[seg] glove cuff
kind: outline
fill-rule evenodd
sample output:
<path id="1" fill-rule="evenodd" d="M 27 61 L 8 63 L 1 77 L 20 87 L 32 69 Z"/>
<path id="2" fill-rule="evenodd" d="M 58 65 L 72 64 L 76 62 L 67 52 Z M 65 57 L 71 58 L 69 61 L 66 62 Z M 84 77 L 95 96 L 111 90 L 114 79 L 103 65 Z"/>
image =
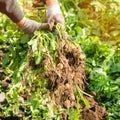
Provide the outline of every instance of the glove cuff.
<path id="1" fill-rule="evenodd" d="M 35 21 L 31 20 L 27 18 L 26 17 L 24 24 L 21 28 L 24 32 L 32 36 L 34 33 L 34 31 L 39 29 L 39 24 Z"/>
<path id="2" fill-rule="evenodd" d="M 24 26 L 24 24 L 26 20 L 26 18 L 24 17 L 17 23 L 18 27 L 22 28 L 20 27 Z"/>
<path id="3" fill-rule="evenodd" d="M 58 4 L 54 4 L 56 5 L 48 6 L 47 8 L 47 12 L 46 16 L 48 20 L 49 23 L 51 19 L 54 15 L 58 14 L 62 14 L 60 7 L 60 5 Z"/>
<path id="4" fill-rule="evenodd" d="M 22 27 L 21 28 L 23 31 L 31 25 L 29 24 L 31 24 L 29 19 L 27 18 L 26 18 Z"/>

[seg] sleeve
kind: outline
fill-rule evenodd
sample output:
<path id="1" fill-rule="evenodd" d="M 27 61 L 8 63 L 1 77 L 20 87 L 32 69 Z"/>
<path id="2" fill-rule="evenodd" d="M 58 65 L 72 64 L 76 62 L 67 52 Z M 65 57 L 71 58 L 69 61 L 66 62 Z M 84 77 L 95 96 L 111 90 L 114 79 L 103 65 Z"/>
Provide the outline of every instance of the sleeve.
<path id="1" fill-rule="evenodd" d="M 43 3 L 46 4 L 46 0 L 42 0 Z"/>
<path id="2" fill-rule="evenodd" d="M 12 21 L 16 23 L 20 21 L 24 16 L 24 14 L 18 5 L 16 0 L 0 0 L 0 12 L 7 15 Z"/>

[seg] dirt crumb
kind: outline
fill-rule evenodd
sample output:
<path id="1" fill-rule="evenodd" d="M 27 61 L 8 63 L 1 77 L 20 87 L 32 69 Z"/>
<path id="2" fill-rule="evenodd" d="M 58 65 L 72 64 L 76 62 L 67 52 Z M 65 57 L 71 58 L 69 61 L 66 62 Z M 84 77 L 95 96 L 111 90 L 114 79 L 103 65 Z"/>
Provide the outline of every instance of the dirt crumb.
<path id="1" fill-rule="evenodd" d="M 105 108 L 100 106 L 94 99 L 95 98 L 87 97 L 86 98 L 89 102 L 91 106 L 90 108 L 84 107 L 83 106 L 81 118 L 80 120 L 104 120 L 104 119 L 108 113 L 107 112 Z"/>

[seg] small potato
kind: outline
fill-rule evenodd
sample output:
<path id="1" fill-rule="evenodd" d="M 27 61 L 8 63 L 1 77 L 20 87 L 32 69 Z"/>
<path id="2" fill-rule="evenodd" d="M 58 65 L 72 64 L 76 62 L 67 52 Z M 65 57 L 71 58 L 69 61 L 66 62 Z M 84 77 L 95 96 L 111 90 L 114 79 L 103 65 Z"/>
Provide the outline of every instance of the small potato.
<path id="1" fill-rule="evenodd" d="M 80 54 L 79 57 L 79 58 L 83 60 L 87 57 L 83 54 Z"/>
<path id="2" fill-rule="evenodd" d="M 57 65 L 57 69 L 61 69 L 59 70 L 63 69 L 63 65 L 64 64 L 60 63 Z"/>
<path id="3" fill-rule="evenodd" d="M 75 74 L 75 78 L 79 78 L 83 75 L 79 72 L 76 72 Z"/>
<path id="4" fill-rule="evenodd" d="M 2 83 L 2 87 L 6 88 L 7 86 L 8 88 L 9 83 L 3 80 Z"/>
<path id="5" fill-rule="evenodd" d="M 70 84 L 66 83 L 68 84 L 65 84 L 65 89 L 70 89 Z"/>
<path id="6" fill-rule="evenodd" d="M 71 94 L 69 98 L 72 102 L 73 100 L 74 102 L 75 98 L 74 94 Z"/>
<path id="7" fill-rule="evenodd" d="M 70 106 L 70 101 L 68 100 L 67 99 L 64 103 L 65 108 L 69 109 L 71 105 Z"/>

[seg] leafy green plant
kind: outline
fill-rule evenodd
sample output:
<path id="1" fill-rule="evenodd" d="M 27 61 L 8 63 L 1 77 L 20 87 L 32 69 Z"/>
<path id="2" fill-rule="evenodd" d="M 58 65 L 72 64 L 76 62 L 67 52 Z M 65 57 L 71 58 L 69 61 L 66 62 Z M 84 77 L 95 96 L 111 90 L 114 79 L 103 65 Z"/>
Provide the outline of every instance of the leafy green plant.
<path id="1" fill-rule="evenodd" d="M 100 0 L 95 1 L 89 0 L 87 1 L 83 0 L 79 1 L 79 0 L 72 1 L 62 0 L 61 3 L 61 7 L 66 23 L 66 30 L 74 42 L 80 45 L 82 49 L 86 55 L 86 71 L 88 75 L 89 83 L 88 87 L 91 91 L 95 91 L 97 94 L 97 98 L 100 103 L 107 108 L 109 114 L 106 119 L 109 120 L 116 120 L 120 118 L 120 80 L 119 73 L 120 75 L 120 61 L 119 63 L 120 55 L 120 48 L 119 35 L 120 37 L 119 16 L 120 4 L 119 0 L 108 0 L 104 1 Z M 48 90 L 46 88 L 47 85 L 46 80 L 40 79 L 41 70 L 37 71 L 32 68 L 28 67 L 28 57 L 33 57 L 37 66 L 43 58 L 44 51 L 50 50 L 53 56 L 54 61 L 56 61 L 57 54 L 56 49 L 57 50 L 56 38 L 55 34 L 47 31 L 36 32 L 34 37 L 31 39 L 21 31 L 8 19 L 4 15 L 0 15 L 1 19 L 0 20 L 0 49 L 4 51 L 4 54 L 2 58 L 3 63 L 0 63 L 0 66 L 2 66 L 2 73 L 0 70 L 0 75 L 3 74 L 7 77 L 1 77 L 9 83 L 8 87 L 3 89 L 2 83 L 0 80 L 0 92 L 5 92 L 7 105 L 0 107 L 0 116 L 6 117 L 11 115 L 20 117 L 24 116 L 23 119 L 26 120 L 31 119 L 35 120 L 42 119 L 53 119 L 60 120 L 60 113 L 63 112 L 69 113 L 70 115 L 68 119 L 71 120 L 78 120 L 80 115 L 79 102 L 81 98 L 85 105 L 89 106 L 89 103 L 82 97 L 85 93 L 76 87 L 76 96 L 78 103 L 78 108 L 76 109 L 72 108 L 68 111 L 63 109 L 63 108 L 51 106 L 49 103 L 50 99 Z M 25 11 L 26 15 L 39 21 L 45 21 L 45 6 L 41 9 L 43 14 L 39 14 L 38 10 L 34 11 L 36 13 L 36 17 L 34 13 Z M 33 53 L 32 56 L 28 55 L 29 50 L 30 46 Z M 49 69 L 45 65 L 44 70 L 46 71 Z"/>

